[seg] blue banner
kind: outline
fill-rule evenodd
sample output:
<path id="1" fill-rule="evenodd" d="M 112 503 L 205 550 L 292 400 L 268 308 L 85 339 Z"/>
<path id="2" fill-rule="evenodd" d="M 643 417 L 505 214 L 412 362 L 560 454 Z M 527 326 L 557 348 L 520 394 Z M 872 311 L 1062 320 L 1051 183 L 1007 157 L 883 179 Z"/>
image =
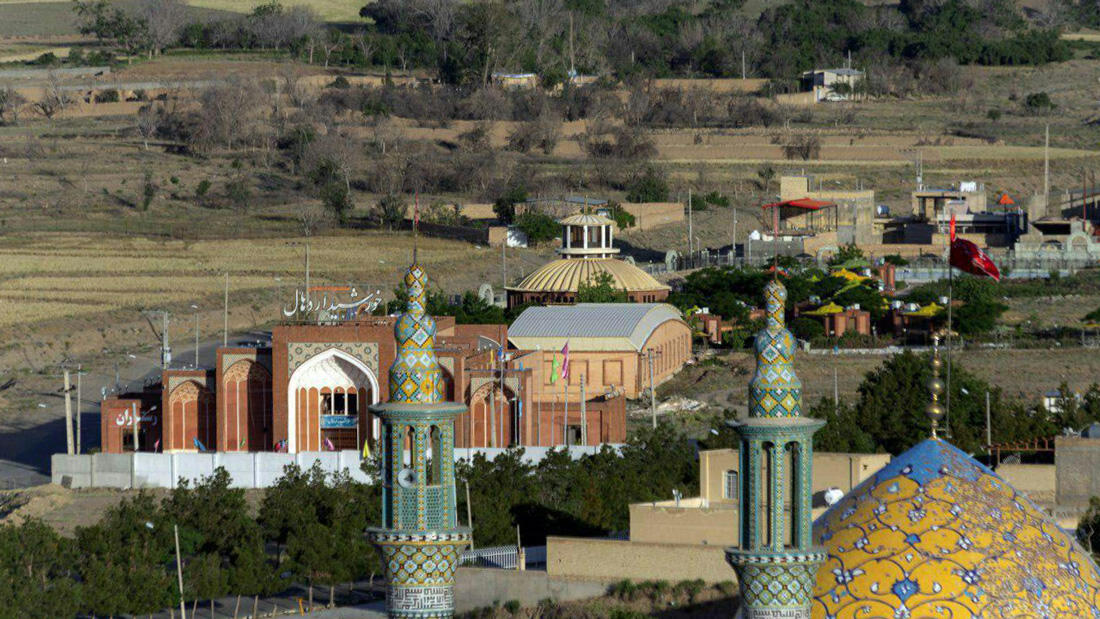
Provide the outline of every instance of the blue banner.
<path id="1" fill-rule="evenodd" d="M 357 425 L 357 418 L 352 415 L 321 415 L 320 426 L 323 429 L 334 429 L 349 428 L 354 429 Z"/>

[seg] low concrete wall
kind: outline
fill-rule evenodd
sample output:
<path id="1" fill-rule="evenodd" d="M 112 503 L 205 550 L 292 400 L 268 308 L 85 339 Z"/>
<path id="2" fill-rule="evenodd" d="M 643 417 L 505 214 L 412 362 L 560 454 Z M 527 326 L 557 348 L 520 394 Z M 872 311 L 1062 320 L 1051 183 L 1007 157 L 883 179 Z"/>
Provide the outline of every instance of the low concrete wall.
<path id="1" fill-rule="evenodd" d="M 1088 504 L 1091 497 L 1100 495 L 1100 476 L 1096 475 L 1096 471 L 1100 470 L 1100 440 L 1076 437 L 1058 437 L 1055 442 L 1056 484 L 1056 501 L 1061 506 L 1083 506 Z"/>
<path id="2" fill-rule="evenodd" d="M 1015 489 L 1028 495 L 1032 500 L 1043 501 L 1054 499 L 1057 482 L 1057 466 L 1052 464 L 1001 464 L 995 471 Z"/>
<path id="3" fill-rule="evenodd" d="M 633 504 L 629 506 L 631 542 L 677 544 L 700 544 L 726 546 L 738 544 L 739 512 L 736 505 L 719 504 L 708 507 L 685 505 L 680 507 L 658 504 Z"/>
<path id="4" fill-rule="evenodd" d="M 59 453 L 52 456 L 51 471 L 52 482 L 56 484 L 66 483 L 73 488 L 97 487 L 118 488 L 175 488 L 181 478 L 194 482 L 213 473 L 216 468 L 223 467 L 230 473 L 232 486 L 239 488 L 259 488 L 271 486 L 282 475 L 284 466 L 294 463 L 303 468 L 308 468 L 318 461 L 323 470 L 329 473 L 347 470 L 353 479 L 365 482 L 370 479 L 360 468 L 359 452 L 351 450 L 338 452 L 304 452 L 296 454 L 265 452 L 243 453 L 157 453 L 97 454 L 74 456 Z"/>
<path id="5" fill-rule="evenodd" d="M 219 466 L 229 471 L 233 488 L 266 488 L 283 475 L 284 466 L 295 464 L 304 469 L 319 461 L 322 470 L 331 473 L 347 470 L 354 480 L 366 482 L 371 478 L 360 469 L 361 456 L 355 449 L 336 452 L 301 452 L 296 454 L 271 452 L 151 453 L 98 454 L 80 455 L 53 454 L 51 461 L 51 477 L 54 484 L 66 483 L 73 488 L 99 487 L 116 488 L 175 488 L 180 478 L 193 481 L 209 475 Z M 454 449 L 455 461 L 471 458 L 479 453 L 491 460 L 508 450 L 504 448 Z M 546 457 L 550 447 L 526 447 L 522 458 L 524 462 L 536 464 Z M 596 453 L 601 446 L 573 446 L 567 449 L 573 459 Z M 608 444 L 617 451 L 622 445 Z"/>
<path id="6" fill-rule="evenodd" d="M 635 225 L 621 232 L 628 232 L 638 230 L 648 230 L 658 226 L 683 222 L 685 218 L 685 209 L 684 204 L 676 202 L 656 203 L 635 203 L 625 202 L 620 205 L 624 210 L 635 217 Z"/>
<path id="7" fill-rule="evenodd" d="M 547 573 L 553 578 L 582 579 L 612 581 L 621 579 L 642 580 L 666 580 L 672 582 L 701 578 L 708 583 L 736 581 L 735 572 L 725 561 L 724 546 L 682 545 L 584 538 L 547 537 Z"/>
<path id="8" fill-rule="evenodd" d="M 558 602 L 562 602 L 599 597 L 606 593 L 607 585 L 603 582 L 568 580 L 553 577 L 543 571 L 524 571 L 484 568 L 460 568 L 456 573 L 456 612 L 461 613 L 471 611 L 498 603 L 502 605 L 511 600 L 518 600 L 524 607 L 531 607 L 548 598 Z"/>

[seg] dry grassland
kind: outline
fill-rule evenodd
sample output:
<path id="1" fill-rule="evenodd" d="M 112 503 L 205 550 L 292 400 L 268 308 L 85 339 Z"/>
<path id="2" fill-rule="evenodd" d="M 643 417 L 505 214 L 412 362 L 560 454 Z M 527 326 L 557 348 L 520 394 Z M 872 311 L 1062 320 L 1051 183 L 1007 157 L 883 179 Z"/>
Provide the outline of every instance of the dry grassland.
<path id="1" fill-rule="evenodd" d="M 34 234 L 25 237 L 13 246 L 0 246 L 0 329 L 71 317 L 85 318 L 125 310 L 135 317 L 140 309 L 219 299 L 223 289 L 223 273 L 229 272 L 234 297 L 293 298 L 293 289 L 301 283 L 305 238 L 283 238 L 192 242 L 151 240 L 143 238 L 110 238 L 103 236 Z M 310 246 L 313 282 L 352 283 L 389 294 L 411 256 L 411 244 L 407 234 L 362 233 L 312 238 Z M 439 286 L 453 291 L 457 285 L 477 287 L 478 273 L 465 266 L 471 261 L 494 261 L 498 254 L 463 243 L 433 239 L 421 239 L 420 259 Z M 275 312 L 266 318 L 275 320 Z"/>
<path id="2" fill-rule="evenodd" d="M 283 3 L 285 7 L 298 6 L 307 6 L 317 13 L 321 19 L 332 22 L 360 22 L 359 10 L 366 3 L 362 0 L 291 0 Z M 269 0 L 185 0 L 188 5 L 202 8 L 241 13 L 249 13 L 258 5 L 265 3 Z"/>

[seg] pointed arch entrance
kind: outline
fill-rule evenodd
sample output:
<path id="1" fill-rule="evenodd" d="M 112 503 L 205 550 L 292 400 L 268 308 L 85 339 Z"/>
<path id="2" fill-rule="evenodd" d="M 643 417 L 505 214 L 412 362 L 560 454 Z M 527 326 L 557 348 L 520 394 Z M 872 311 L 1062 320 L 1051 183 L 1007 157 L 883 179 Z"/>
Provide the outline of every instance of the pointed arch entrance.
<path id="1" fill-rule="evenodd" d="M 456 444 L 468 447 L 505 447 L 519 443 L 517 419 L 518 401 L 514 392 L 507 384 L 502 391 L 498 382 L 484 384 L 474 390 L 470 397 L 467 411 L 455 420 Z"/>
<path id="2" fill-rule="evenodd" d="M 292 452 L 326 450 L 332 448 L 361 450 L 364 441 L 374 442 L 378 435 L 378 420 L 368 412 L 367 407 L 380 401 L 379 387 L 376 375 L 363 361 L 341 350 L 331 348 L 315 355 L 296 369 L 288 381 L 287 451 Z"/>

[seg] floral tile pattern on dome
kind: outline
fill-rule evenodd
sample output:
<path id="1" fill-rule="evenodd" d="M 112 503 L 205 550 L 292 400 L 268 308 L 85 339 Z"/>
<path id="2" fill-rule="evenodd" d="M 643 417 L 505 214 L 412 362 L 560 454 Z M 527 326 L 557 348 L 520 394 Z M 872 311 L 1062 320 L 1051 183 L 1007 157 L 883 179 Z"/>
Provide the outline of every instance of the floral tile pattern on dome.
<path id="1" fill-rule="evenodd" d="M 815 522 L 814 538 L 829 554 L 817 574 L 812 613 L 815 619 L 896 618 L 1048 618 L 1053 619 L 1100 618 L 1100 574 L 1089 556 L 1033 503 L 990 470 L 946 442 L 931 438 L 910 449 L 856 488 Z"/>

